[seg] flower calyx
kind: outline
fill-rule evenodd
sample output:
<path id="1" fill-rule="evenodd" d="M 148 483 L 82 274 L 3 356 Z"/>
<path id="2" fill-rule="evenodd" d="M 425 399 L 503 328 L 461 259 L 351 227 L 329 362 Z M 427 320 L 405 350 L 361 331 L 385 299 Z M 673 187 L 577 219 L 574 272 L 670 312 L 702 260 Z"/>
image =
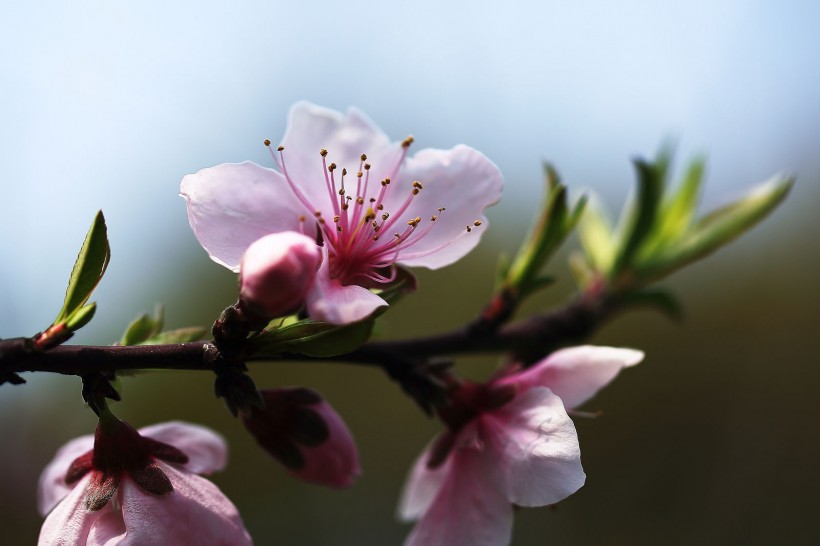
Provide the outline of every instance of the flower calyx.
<path id="1" fill-rule="evenodd" d="M 86 508 L 91 511 L 97 511 L 103 508 L 114 496 L 123 477 L 127 474 L 139 488 L 148 493 L 162 497 L 173 492 L 171 481 L 157 464 L 157 459 L 176 464 L 185 464 L 188 460 L 187 455 L 175 447 L 153 439 L 144 437 L 128 424 L 118 419 L 109 412 L 103 412 L 95 434 L 94 448 L 74 460 L 66 472 L 65 479 L 66 485 L 72 485 L 91 472 L 91 477 L 85 501 Z"/>

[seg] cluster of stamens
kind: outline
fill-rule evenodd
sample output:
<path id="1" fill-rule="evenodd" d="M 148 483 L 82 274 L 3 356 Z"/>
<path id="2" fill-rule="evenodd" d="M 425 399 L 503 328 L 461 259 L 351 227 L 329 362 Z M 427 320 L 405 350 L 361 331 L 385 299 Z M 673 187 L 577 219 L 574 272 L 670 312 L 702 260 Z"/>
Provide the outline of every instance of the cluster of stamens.
<path id="1" fill-rule="evenodd" d="M 411 254 L 404 252 L 430 232 L 438 218 L 446 209 L 441 206 L 424 226 L 420 216 L 408 219 L 405 230 L 394 231 L 391 238 L 383 235 L 395 227 L 416 196 L 425 188 L 420 181 L 414 180 L 409 194 L 401 205 L 393 212 L 385 211 L 384 201 L 403 162 L 414 139 L 408 136 L 401 144 L 401 154 L 389 172 L 390 176 L 383 178 L 372 190 L 370 177 L 371 167 L 365 154 L 361 155 L 356 175 L 355 194 L 349 181 L 349 171 L 343 167 L 337 180 L 338 166 L 333 161 L 328 164 L 326 148 L 320 151 L 325 184 L 333 211 L 332 219 L 326 219 L 321 209 L 311 202 L 289 175 L 284 156 L 284 146 L 279 146 L 276 154 L 270 148 L 270 140 L 264 141 L 294 194 L 314 218 L 320 239 L 327 246 L 331 277 L 345 284 L 362 284 L 362 280 L 380 283 L 390 282 L 396 276 L 392 267 L 401 252 L 403 257 L 418 257 L 440 250 L 433 248 Z M 308 214 L 299 214 L 298 219 L 302 233 L 314 237 Z M 481 225 L 481 221 L 475 221 L 472 226 L 467 226 L 462 235 Z"/>

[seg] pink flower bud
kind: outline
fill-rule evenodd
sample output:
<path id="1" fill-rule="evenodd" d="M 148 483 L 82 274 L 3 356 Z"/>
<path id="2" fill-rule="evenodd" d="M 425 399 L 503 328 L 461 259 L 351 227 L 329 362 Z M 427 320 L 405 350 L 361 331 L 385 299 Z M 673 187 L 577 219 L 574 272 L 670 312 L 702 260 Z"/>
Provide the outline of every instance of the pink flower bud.
<path id="1" fill-rule="evenodd" d="M 350 486 L 360 473 L 357 450 L 351 433 L 335 410 L 315 392 L 304 388 L 260 390 L 265 402 L 264 411 L 253 407 L 243 415 L 244 424 L 263 449 L 284 465 L 291 474 L 305 481 L 337 488 Z"/>
<path id="2" fill-rule="evenodd" d="M 295 232 L 289 231 L 267 235 L 257 240 L 248 247 L 244 254 L 240 267 L 240 301 L 250 311 L 267 318 L 283 316 L 297 311 L 304 303 L 306 295 L 311 287 L 322 260 L 321 250 L 311 238 Z"/>

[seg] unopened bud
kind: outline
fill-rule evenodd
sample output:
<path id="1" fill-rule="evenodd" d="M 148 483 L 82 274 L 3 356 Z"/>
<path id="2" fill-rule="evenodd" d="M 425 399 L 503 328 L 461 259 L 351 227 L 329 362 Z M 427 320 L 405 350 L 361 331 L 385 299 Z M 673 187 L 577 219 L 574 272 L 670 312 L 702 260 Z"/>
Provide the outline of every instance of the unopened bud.
<path id="1" fill-rule="evenodd" d="M 281 232 L 265 236 L 252 243 L 245 252 L 240 267 L 240 300 L 243 307 L 253 313 L 269 318 L 287 315 L 296 311 L 302 306 L 322 260 L 322 255 L 314 240 L 304 235 L 294 232 Z"/>

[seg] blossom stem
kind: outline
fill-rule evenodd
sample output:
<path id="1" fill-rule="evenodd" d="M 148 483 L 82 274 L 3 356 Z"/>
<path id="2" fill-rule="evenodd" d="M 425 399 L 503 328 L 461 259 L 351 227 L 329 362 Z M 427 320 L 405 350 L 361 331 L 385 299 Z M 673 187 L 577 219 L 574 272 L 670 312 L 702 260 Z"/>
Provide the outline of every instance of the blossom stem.
<path id="1" fill-rule="evenodd" d="M 320 358 L 288 353 L 282 355 L 281 360 L 318 361 L 336 361 L 388 368 L 410 366 L 428 361 L 436 356 L 475 353 L 512 353 L 521 362 L 532 363 L 561 346 L 576 342 L 588 336 L 616 311 L 623 307 L 617 300 L 598 293 L 597 297 L 581 296 L 564 307 L 551 313 L 537 314 L 489 332 L 476 328 L 476 321 L 444 334 L 398 340 L 368 342 L 351 353 L 327 358 Z M 210 342 L 196 342 L 162 345 L 122 346 L 97 346 L 63 345 L 44 352 L 26 350 L 25 338 L 0 340 L 0 375 L 24 372 L 46 372 L 81 376 L 92 372 L 145 369 L 162 369 L 214 371 L 220 357 L 218 349 Z M 259 358 L 249 355 L 247 361 L 272 360 L 267 357 Z"/>

